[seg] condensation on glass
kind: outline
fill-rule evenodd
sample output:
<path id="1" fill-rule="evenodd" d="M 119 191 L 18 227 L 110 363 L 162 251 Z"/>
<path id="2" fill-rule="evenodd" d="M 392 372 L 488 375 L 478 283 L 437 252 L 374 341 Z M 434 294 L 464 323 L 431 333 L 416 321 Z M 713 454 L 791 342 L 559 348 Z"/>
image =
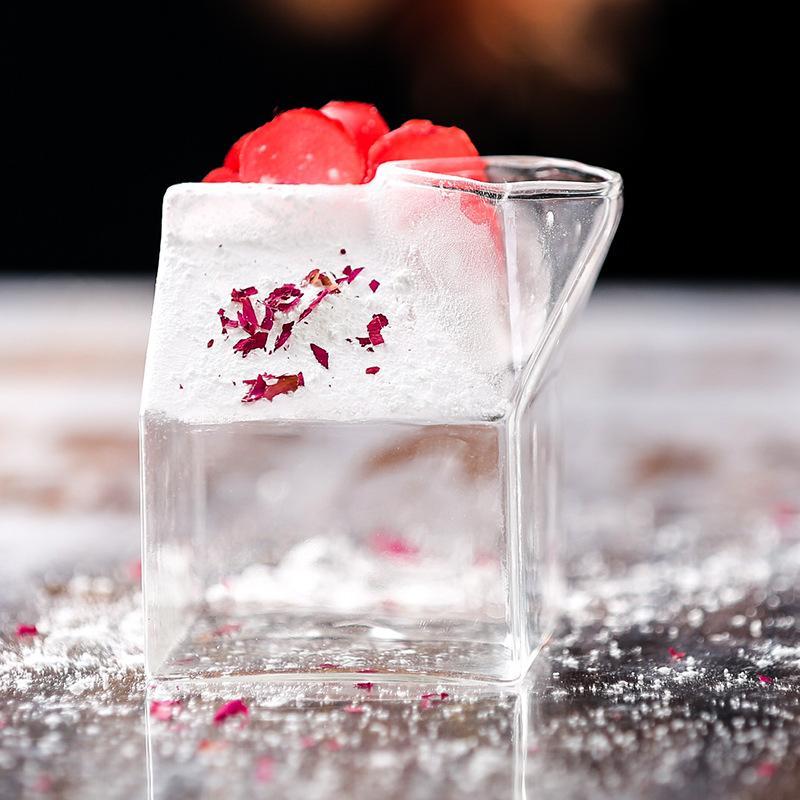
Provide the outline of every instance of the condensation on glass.
<path id="1" fill-rule="evenodd" d="M 154 677 L 353 674 L 509 681 L 521 678 L 551 628 L 559 599 L 559 452 L 556 354 L 566 327 L 589 295 L 621 214 L 621 181 L 616 173 L 572 162 L 523 156 L 388 164 L 365 186 L 187 185 L 172 187 L 165 197 L 162 244 L 141 411 L 146 670 Z M 340 277 L 346 266 L 364 271 L 297 325 L 286 348 L 233 353 L 240 330 L 221 335 L 218 310 L 229 306 L 232 288 L 257 287 L 256 306 L 275 286 L 299 281 L 313 268 Z M 243 403 L 247 376 L 303 371 L 304 385 L 274 399 Z M 366 323 L 378 312 L 388 319 L 380 346 L 361 346 Z M 314 359 L 311 342 L 329 353 L 328 369 Z"/>

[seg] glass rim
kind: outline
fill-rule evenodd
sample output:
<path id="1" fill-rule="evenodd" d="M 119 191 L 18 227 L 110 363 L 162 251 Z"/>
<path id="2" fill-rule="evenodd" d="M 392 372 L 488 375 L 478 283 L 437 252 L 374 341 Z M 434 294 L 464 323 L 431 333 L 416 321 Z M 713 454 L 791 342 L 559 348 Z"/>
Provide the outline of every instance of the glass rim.
<path id="1" fill-rule="evenodd" d="M 385 162 L 377 167 L 376 179 L 398 179 L 418 185 L 427 185 L 438 189 L 463 191 L 505 198 L 562 196 L 573 197 L 616 197 L 622 193 L 622 176 L 614 171 L 573 160 L 549 157 L 513 155 L 416 159 Z M 506 180 L 490 181 L 464 174 L 486 166 L 507 170 L 513 176 Z"/>

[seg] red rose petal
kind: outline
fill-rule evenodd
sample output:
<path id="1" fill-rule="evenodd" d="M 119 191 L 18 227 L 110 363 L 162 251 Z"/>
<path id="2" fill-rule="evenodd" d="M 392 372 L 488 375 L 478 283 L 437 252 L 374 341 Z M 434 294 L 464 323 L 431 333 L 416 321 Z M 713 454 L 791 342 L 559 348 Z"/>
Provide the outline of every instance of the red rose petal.
<path id="1" fill-rule="evenodd" d="M 261 323 L 260 322 L 260 327 L 265 330 L 270 331 L 272 328 L 274 321 L 275 311 L 270 306 L 265 304 L 265 313 Z"/>
<path id="2" fill-rule="evenodd" d="M 241 182 L 238 173 L 232 170 L 227 167 L 223 166 L 211 170 L 202 180 L 202 182 L 216 183 L 233 182 Z"/>
<path id="3" fill-rule="evenodd" d="M 298 322 L 304 320 L 309 314 L 313 312 L 326 296 L 339 292 L 338 288 L 334 289 L 325 289 L 321 290 L 308 306 L 301 313 L 298 318 Z"/>
<path id="4" fill-rule="evenodd" d="M 271 121 L 252 132 L 243 144 L 240 153 L 240 175 L 241 181 L 296 184 L 340 184 L 361 182 L 365 172 L 365 160 L 356 143 L 341 123 L 326 116 L 319 111 L 307 108 L 299 108 L 279 114 Z"/>
<path id="5" fill-rule="evenodd" d="M 366 374 L 371 375 L 377 374 L 380 370 L 380 366 L 370 366 L 372 367 L 368 367 L 365 371 Z"/>
<path id="6" fill-rule="evenodd" d="M 246 297 L 241 300 L 242 308 L 239 314 L 240 322 L 244 328 L 246 325 L 253 329 L 247 331 L 252 333 L 258 325 L 257 317 L 251 301 L 249 297 Z M 245 322 L 241 322 L 243 318 Z"/>
<path id="7" fill-rule="evenodd" d="M 362 714 L 364 711 L 364 707 L 351 705 L 343 708 L 345 713 L 354 714 Z"/>
<path id="8" fill-rule="evenodd" d="M 240 152 L 243 144 L 253 131 L 249 131 L 241 136 L 231 147 L 225 157 L 222 165 L 237 174 L 237 180 L 240 167 Z"/>
<path id="9" fill-rule="evenodd" d="M 379 138 L 389 132 L 389 127 L 376 107 L 368 103 L 341 101 L 332 101 L 323 106 L 320 110 L 324 115 L 341 123 L 355 141 L 365 160 L 371 145 Z"/>
<path id="10" fill-rule="evenodd" d="M 19 637 L 35 636 L 39 633 L 36 625 L 19 624 L 16 629 L 16 635 Z"/>
<path id="11" fill-rule="evenodd" d="M 379 555 L 394 557 L 413 557 L 419 553 L 418 547 L 401 536 L 385 530 L 378 530 L 371 535 L 368 543 L 371 551 Z"/>
<path id="12" fill-rule="evenodd" d="M 287 342 L 291 335 L 294 324 L 294 322 L 290 322 L 284 323 L 273 348 L 273 352 L 277 351 L 280 348 Z"/>
<path id="13" fill-rule="evenodd" d="M 253 402 L 261 399 L 265 399 L 271 402 L 277 395 L 292 393 L 304 385 L 303 374 L 299 373 L 276 376 L 265 373 L 260 375 L 255 379 L 243 381 L 250 388 L 247 394 L 242 398 L 242 402 Z"/>
<path id="14" fill-rule="evenodd" d="M 381 333 L 382 329 L 389 325 L 388 320 L 384 314 L 374 314 L 367 327 L 370 343 L 374 346 L 384 343 L 384 339 Z"/>
<path id="15" fill-rule="evenodd" d="M 257 331 L 249 337 L 238 341 L 232 349 L 236 352 L 241 352 L 243 358 L 254 349 L 264 349 L 267 343 L 268 333 L 263 331 Z"/>
<path id="16" fill-rule="evenodd" d="M 398 128 L 389 132 L 376 141 L 369 149 L 367 171 L 365 180 L 371 180 L 378 165 L 390 161 L 414 159 L 457 157 L 473 157 L 479 155 L 477 150 L 467 134 L 461 128 L 437 126 L 428 120 L 410 120 Z"/>
<path id="17" fill-rule="evenodd" d="M 329 355 L 327 351 L 314 343 L 310 344 L 310 348 L 317 361 L 327 370 L 329 367 Z"/>
<path id="18" fill-rule="evenodd" d="M 231 294 L 231 299 L 235 302 L 241 302 L 244 298 L 252 296 L 258 294 L 258 290 L 253 286 L 243 289 L 232 289 Z"/>
<path id="19" fill-rule="evenodd" d="M 256 769 L 255 774 L 256 780 L 262 783 L 268 783 L 274 778 L 274 759 L 268 756 L 264 756 L 259 759 L 256 765 Z"/>
<path id="20" fill-rule="evenodd" d="M 221 323 L 222 327 L 222 333 L 223 335 L 227 334 L 227 328 L 239 328 L 239 322 L 231 319 L 227 317 L 224 309 L 220 308 L 217 313 L 220 318 Z"/>
<path id="21" fill-rule="evenodd" d="M 668 649 L 669 654 L 673 660 L 681 660 L 686 657 L 686 652 L 682 651 L 678 651 L 678 650 L 671 646 Z"/>
<path id="22" fill-rule="evenodd" d="M 369 693 L 371 692 L 373 687 L 373 683 L 369 682 L 359 682 L 355 684 L 356 688 L 363 690 Z"/>
<path id="23" fill-rule="evenodd" d="M 343 269 L 344 276 L 336 280 L 340 284 L 344 283 L 351 284 L 356 277 L 363 271 L 363 267 L 353 269 L 352 267 L 348 265 Z"/>
<path id="24" fill-rule="evenodd" d="M 232 716 L 239 715 L 247 716 L 249 712 L 247 705 L 240 699 L 236 699 L 227 702 L 217 710 L 213 718 L 214 724 L 219 725 L 226 719 Z"/>
<path id="25" fill-rule="evenodd" d="M 267 297 L 265 301 L 266 305 L 275 310 L 281 312 L 287 312 L 298 305 L 303 294 L 303 292 L 293 284 L 284 284 L 271 292 Z"/>
<path id="26" fill-rule="evenodd" d="M 775 681 L 773 677 L 763 674 L 758 674 L 757 677 L 760 682 L 766 684 L 771 684 Z"/>
<path id="27" fill-rule="evenodd" d="M 374 279 L 369 282 L 369 287 L 372 291 L 374 293 L 376 292 L 380 285 L 379 281 L 378 281 Z"/>
<path id="28" fill-rule="evenodd" d="M 149 712 L 150 716 L 160 721 L 169 721 L 173 719 L 175 711 L 181 705 L 180 701 L 174 700 L 153 700 L 150 705 Z"/>

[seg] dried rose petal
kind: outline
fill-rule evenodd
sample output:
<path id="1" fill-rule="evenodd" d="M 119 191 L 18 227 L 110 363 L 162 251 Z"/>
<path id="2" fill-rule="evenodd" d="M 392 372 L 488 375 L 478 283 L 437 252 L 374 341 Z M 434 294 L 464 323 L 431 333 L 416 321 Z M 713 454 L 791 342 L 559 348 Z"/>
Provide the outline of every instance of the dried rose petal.
<path id="1" fill-rule="evenodd" d="M 381 334 L 382 329 L 389 325 L 388 320 L 384 314 L 375 314 L 367 325 L 367 329 L 370 341 L 370 343 L 374 346 L 384 343 L 384 339 Z"/>
<path id="2" fill-rule="evenodd" d="M 394 557 L 411 557 L 416 556 L 419 552 L 419 548 L 401 536 L 384 530 L 377 530 L 370 536 L 368 544 L 371 551 L 379 555 Z"/>
<path id="3" fill-rule="evenodd" d="M 275 397 L 281 394 L 288 394 L 305 385 L 302 372 L 277 376 L 264 373 L 259 375 L 256 379 L 243 381 L 251 387 L 241 402 L 251 402 L 262 399 L 270 401 Z"/>
<path id="4" fill-rule="evenodd" d="M 318 269 L 313 269 L 302 281 L 301 285 L 312 285 L 321 288 L 336 288 L 336 282 L 330 276 Z"/>
<path id="5" fill-rule="evenodd" d="M 217 636 L 221 636 L 237 632 L 241 630 L 241 625 L 237 623 L 229 623 L 221 626 L 212 631 L 212 635 Z"/>
<path id="6" fill-rule="evenodd" d="M 207 348 L 211 348 L 212 347 L 214 343 L 214 339 L 212 337 L 207 343 Z"/>
<path id="7" fill-rule="evenodd" d="M 273 352 L 277 351 L 280 348 L 287 342 L 291 335 L 294 322 L 288 322 L 283 324 L 281 331 L 274 345 Z"/>
<path id="8" fill-rule="evenodd" d="M 380 367 L 378 366 L 371 366 L 371 367 L 366 368 L 365 373 L 371 375 L 376 374 L 380 371 Z"/>
<path id="9" fill-rule="evenodd" d="M 220 318 L 221 323 L 222 327 L 222 333 L 223 335 L 227 334 L 227 328 L 239 328 L 239 322 L 231 319 L 227 317 L 224 309 L 220 308 L 217 313 Z"/>
<path id="10" fill-rule="evenodd" d="M 274 759 L 268 756 L 263 756 L 257 761 L 255 773 L 256 780 L 262 783 L 268 783 L 274 778 Z"/>
<path id="11" fill-rule="evenodd" d="M 777 770 L 777 764 L 773 762 L 760 762 L 756 768 L 756 772 L 759 777 L 770 778 L 774 775 Z"/>
<path id="12" fill-rule="evenodd" d="M 299 304 L 303 292 L 293 284 L 284 284 L 271 292 L 266 298 L 265 303 L 276 311 L 283 312 L 287 312 Z"/>
<path id="13" fill-rule="evenodd" d="M 232 716 L 239 715 L 247 716 L 249 712 L 247 705 L 240 699 L 236 699 L 227 702 L 220 707 L 216 712 L 213 719 L 214 724 L 219 725 L 226 719 Z"/>
<path id="14" fill-rule="evenodd" d="M 254 349 L 264 349 L 267 343 L 268 333 L 261 331 L 257 331 L 247 338 L 239 340 L 233 347 L 234 351 L 242 353 L 243 358 Z"/>
<path id="15" fill-rule="evenodd" d="M 253 333 L 258 326 L 258 322 L 254 308 L 249 297 L 244 297 L 241 302 L 242 308 L 238 315 L 240 323 L 249 333 Z"/>
<path id="16" fill-rule="evenodd" d="M 338 287 L 335 289 L 322 289 L 307 307 L 303 310 L 299 316 L 298 321 L 304 320 L 321 302 L 328 295 L 338 292 Z"/>
<path id="17" fill-rule="evenodd" d="M 329 355 L 327 351 L 318 345 L 311 343 L 310 348 L 317 361 L 327 370 L 329 367 Z"/>
<path id="18" fill-rule="evenodd" d="M 35 636 L 39 634 L 38 630 L 36 625 L 23 624 L 19 624 L 16 629 L 16 634 L 18 637 Z"/>
<path id="19" fill-rule="evenodd" d="M 774 682 L 774 678 L 770 676 L 763 674 L 758 674 L 757 677 L 760 682 L 766 684 L 771 684 Z"/>
<path id="20" fill-rule="evenodd" d="M 686 652 L 682 651 L 678 651 L 678 650 L 671 646 L 668 649 L 669 654 L 673 660 L 681 660 L 686 657 Z"/>
<path id="21" fill-rule="evenodd" d="M 359 682 L 355 683 L 355 687 L 359 689 L 363 690 L 369 693 L 371 692 L 373 687 L 373 683 L 369 682 Z"/>
<path id="22" fill-rule="evenodd" d="M 450 696 L 445 692 L 440 693 L 426 693 L 421 695 L 420 706 L 421 710 L 427 710 L 440 704 L 444 700 Z"/>
<path id="23" fill-rule="evenodd" d="M 351 284 L 356 277 L 363 271 L 363 267 L 353 269 L 349 264 L 343 270 L 343 277 L 337 279 L 337 283 L 342 284 L 344 283 Z"/>
<path id="24" fill-rule="evenodd" d="M 175 711 L 181 706 L 180 701 L 174 700 L 153 700 L 150 705 L 149 712 L 150 716 L 160 721 L 169 721 L 173 719 Z"/>
<path id="25" fill-rule="evenodd" d="M 269 306 L 265 304 L 264 308 L 265 312 L 264 316 L 260 325 L 262 329 L 269 331 L 272 329 L 274 321 L 275 313 L 274 309 Z"/>
<path id="26" fill-rule="evenodd" d="M 373 279 L 368 283 L 369 287 L 372 291 L 374 294 L 380 286 L 380 282 L 375 279 Z"/>
<path id="27" fill-rule="evenodd" d="M 243 289 L 232 289 L 231 294 L 231 299 L 235 302 L 241 302 L 244 298 L 258 294 L 258 290 L 253 286 Z"/>

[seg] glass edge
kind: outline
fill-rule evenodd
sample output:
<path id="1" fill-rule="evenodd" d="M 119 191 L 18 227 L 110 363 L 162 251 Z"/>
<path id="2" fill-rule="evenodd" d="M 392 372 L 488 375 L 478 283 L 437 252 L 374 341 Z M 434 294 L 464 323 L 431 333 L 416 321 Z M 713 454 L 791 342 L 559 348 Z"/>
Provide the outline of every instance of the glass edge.
<path id="1" fill-rule="evenodd" d="M 509 155 L 422 159 L 387 162 L 378 166 L 376 180 L 398 179 L 418 185 L 426 185 L 439 189 L 458 190 L 506 198 L 542 197 L 548 196 L 583 197 L 616 197 L 621 195 L 623 182 L 620 174 L 605 168 L 597 167 L 573 160 L 549 157 Z M 492 182 L 456 175 L 450 175 L 445 172 L 425 170 L 426 165 L 446 166 L 448 162 L 454 164 L 463 164 L 476 159 L 493 165 L 515 169 L 562 169 L 584 174 L 593 180 L 529 180 Z"/>

